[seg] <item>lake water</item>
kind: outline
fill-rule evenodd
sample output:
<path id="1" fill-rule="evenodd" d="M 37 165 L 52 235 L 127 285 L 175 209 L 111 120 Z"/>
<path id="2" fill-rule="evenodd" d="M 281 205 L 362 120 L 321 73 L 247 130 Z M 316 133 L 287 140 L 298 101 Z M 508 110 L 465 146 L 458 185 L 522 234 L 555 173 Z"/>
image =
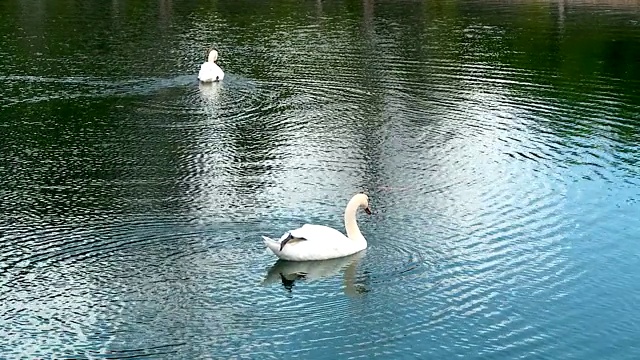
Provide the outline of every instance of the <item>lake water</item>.
<path id="1" fill-rule="evenodd" d="M 113 1 L 4 0 L 0 10 L 0 358 L 300 359 L 636 359 L 640 357 L 640 66 L 640 1 L 390 1 L 268 1 Z M 280 262 L 264 248 L 260 235 L 276 236 L 307 222 L 343 229 L 343 210 L 351 195 L 367 191 L 374 215 L 359 214 L 359 224 L 370 248 L 355 256 L 313 265 Z M 201 86 L 195 77 L 210 45 L 217 46 L 226 76 L 221 85 Z"/>

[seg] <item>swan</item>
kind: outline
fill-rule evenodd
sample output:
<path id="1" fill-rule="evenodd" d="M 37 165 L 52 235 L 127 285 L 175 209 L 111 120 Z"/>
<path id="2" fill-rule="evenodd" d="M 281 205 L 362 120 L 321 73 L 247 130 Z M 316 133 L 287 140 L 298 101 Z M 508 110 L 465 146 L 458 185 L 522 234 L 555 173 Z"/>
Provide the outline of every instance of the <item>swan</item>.
<path id="1" fill-rule="evenodd" d="M 325 260 L 347 256 L 363 250 L 367 248 L 367 241 L 361 233 L 356 221 L 356 212 L 362 206 L 367 214 L 371 214 L 367 194 L 360 193 L 353 196 L 346 206 L 344 219 L 347 236 L 336 230 L 327 226 L 306 224 L 299 228 L 287 232 L 277 241 L 266 236 L 262 236 L 265 244 L 277 257 L 284 260 L 295 261 Z"/>
<path id="2" fill-rule="evenodd" d="M 208 60 L 202 64 L 198 75 L 198 79 L 202 82 L 211 82 L 222 81 L 224 77 L 224 71 L 214 62 L 217 60 L 218 54 L 217 50 L 213 49 L 210 49 L 208 55 Z"/>

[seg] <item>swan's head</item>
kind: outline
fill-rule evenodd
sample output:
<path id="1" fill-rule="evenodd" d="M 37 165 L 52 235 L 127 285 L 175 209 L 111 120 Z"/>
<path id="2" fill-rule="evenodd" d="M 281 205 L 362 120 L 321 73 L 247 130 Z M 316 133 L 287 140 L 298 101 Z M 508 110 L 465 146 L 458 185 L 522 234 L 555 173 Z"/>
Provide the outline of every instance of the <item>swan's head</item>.
<path id="1" fill-rule="evenodd" d="M 369 202 L 368 197 L 367 195 L 363 193 L 359 193 L 354 196 L 351 201 L 355 203 L 360 207 L 364 208 L 364 211 L 369 215 L 371 215 L 371 211 L 369 207 Z"/>
<path id="2" fill-rule="evenodd" d="M 208 62 L 214 63 L 217 59 L 218 57 L 218 53 L 216 49 L 212 48 L 211 48 L 208 53 Z"/>

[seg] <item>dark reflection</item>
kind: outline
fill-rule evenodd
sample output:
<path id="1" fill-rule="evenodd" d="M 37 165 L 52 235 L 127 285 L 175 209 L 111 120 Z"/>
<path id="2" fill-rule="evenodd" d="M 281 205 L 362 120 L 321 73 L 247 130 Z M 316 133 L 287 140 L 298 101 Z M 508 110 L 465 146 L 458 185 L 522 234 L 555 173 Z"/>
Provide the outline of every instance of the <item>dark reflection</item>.
<path id="1" fill-rule="evenodd" d="M 283 143 L 282 135 L 287 125 L 276 118 L 277 108 L 272 108 L 271 104 L 261 103 L 255 105 L 255 109 L 260 109 L 254 115 L 235 122 L 229 131 L 230 159 L 234 167 L 234 172 L 237 177 L 237 182 L 233 184 L 239 193 L 258 193 L 267 183 L 265 174 L 273 170 L 271 163 L 276 160 L 274 151 Z M 282 98 L 271 98 L 276 104 L 286 101 Z M 280 93 L 283 98 L 287 94 Z"/>
<path id="2" fill-rule="evenodd" d="M 355 296 L 363 294 L 370 291 L 366 283 L 362 283 L 361 279 L 357 272 L 358 265 L 366 255 L 366 250 L 353 255 L 341 258 L 319 261 L 311 261 L 301 262 L 278 260 L 268 271 L 263 281 L 263 285 L 268 285 L 276 283 L 281 283 L 286 290 L 292 292 L 297 282 L 311 282 L 342 275 L 343 279 L 343 290 L 346 295 Z"/>
<path id="3" fill-rule="evenodd" d="M 615 113 L 628 113 L 630 104 L 637 102 L 640 97 L 637 84 L 640 80 L 640 74 L 634 60 L 640 56 L 640 38 L 633 32 L 621 30 L 630 26 L 635 20 L 638 4 L 618 2 L 607 2 L 597 5 L 584 2 L 566 2 L 561 0 L 556 3 L 523 4 L 517 7 L 501 6 L 499 11 L 485 7 L 481 1 L 469 7 L 470 19 L 481 16 L 487 25 L 504 29 L 505 39 L 495 44 L 502 47 L 491 52 L 498 55 L 493 62 L 496 67 L 503 66 L 513 69 L 526 69 L 531 75 L 530 81 L 550 87 L 546 89 L 531 87 L 528 81 L 520 81 L 515 74 L 510 77 L 515 81 L 505 86 L 512 91 L 521 94 L 526 98 L 565 108 L 553 114 L 538 114 L 536 109 L 531 109 L 534 114 L 549 120 L 543 124 L 559 136 L 568 137 L 575 135 L 586 137 L 606 120 L 612 134 L 621 140 L 630 139 L 630 131 L 637 136 L 639 123 L 626 116 L 618 117 Z M 593 106 L 595 111 L 603 102 L 616 109 L 594 117 L 591 110 L 572 107 L 578 103 L 584 103 L 587 108 Z M 488 44 L 492 39 L 480 36 L 476 41 L 480 44 Z M 606 15 L 610 9 L 616 9 L 614 14 Z M 510 21 L 504 21 L 505 15 Z"/>

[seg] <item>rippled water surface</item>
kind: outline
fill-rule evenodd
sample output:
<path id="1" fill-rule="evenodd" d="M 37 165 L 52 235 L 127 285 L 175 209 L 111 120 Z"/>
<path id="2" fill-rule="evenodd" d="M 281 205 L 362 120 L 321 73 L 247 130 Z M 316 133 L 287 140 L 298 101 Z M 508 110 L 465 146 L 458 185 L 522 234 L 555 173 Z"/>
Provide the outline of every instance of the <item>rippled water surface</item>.
<path id="1" fill-rule="evenodd" d="M 640 357 L 640 248 L 639 241 L 640 211 L 640 4 L 636 1 L 348 1 L 76 1 L 6 0 L 0 4 L 0 358 L 147 358 L 152 359 L 247 358 L 345 359 L 350 358 L 520 359 L 636 359 Z M 369 194 L 374 215 L 359 214 L 359 225 L 370 247 L 355 256 L 314 264 L 278 262 L 263 246 L 260 235 L 277 236 L 308 221 L 343 229 L 343 210 L 350 197 L 361 190 Z M 199 85 L 195 76 L 209 46 L 216 45 L 226 77 L 220 85 Z"/>

